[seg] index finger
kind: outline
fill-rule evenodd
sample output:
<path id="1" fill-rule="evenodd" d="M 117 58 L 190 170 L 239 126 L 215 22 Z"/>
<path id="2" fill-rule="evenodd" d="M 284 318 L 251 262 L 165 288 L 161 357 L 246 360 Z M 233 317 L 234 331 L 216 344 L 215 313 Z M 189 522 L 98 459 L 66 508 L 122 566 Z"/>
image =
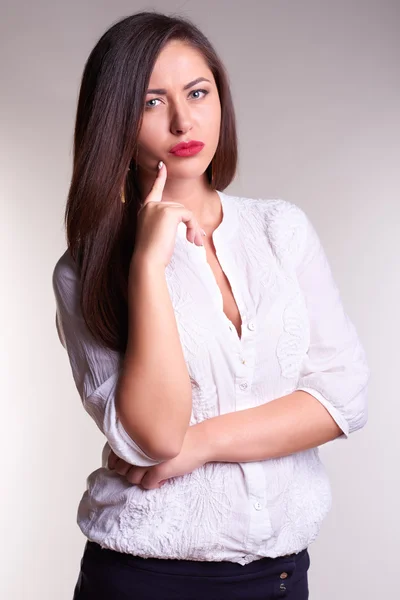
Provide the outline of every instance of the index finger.
<path id="1" fill-rule="evenodd" d="M 150 192 L 143 203 L 144 205 L 151 201 L 154 202 L 161 202 L 162 198 L 162 194 L 167 176 L 167 171 L 166 166 L 161 160 L 158 164 L 158 171 L 157 176 L 153 184 L 152 188 Z"/>

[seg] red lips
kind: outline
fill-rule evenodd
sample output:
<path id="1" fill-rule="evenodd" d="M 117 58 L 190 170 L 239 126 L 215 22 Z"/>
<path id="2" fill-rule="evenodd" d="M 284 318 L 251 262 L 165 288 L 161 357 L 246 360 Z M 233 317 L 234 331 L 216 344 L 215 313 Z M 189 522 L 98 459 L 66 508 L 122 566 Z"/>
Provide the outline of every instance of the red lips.
<path id="1" fill-rule="evenodd" d="M 197 147 L 203 147 L 204 143 L 200 141 L 192 140 L 188 142 L 181 142 L 178 144 L 172 147 L 169 152 L 173 153 L 183 149 L 187 149 Z"/>

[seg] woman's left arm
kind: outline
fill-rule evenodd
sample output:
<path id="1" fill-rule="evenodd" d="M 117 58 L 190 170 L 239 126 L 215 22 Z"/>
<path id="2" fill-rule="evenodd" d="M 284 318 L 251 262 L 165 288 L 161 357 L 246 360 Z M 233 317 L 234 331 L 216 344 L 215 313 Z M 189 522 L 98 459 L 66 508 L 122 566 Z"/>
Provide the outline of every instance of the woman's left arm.
<path id="1" fill-rule="evenodd" d="M 367 390 L 370 373 L 365 353 L 354 326 L 346 313 L 325 252 L 318 235 L 306 213 L 296 205 L 290 204 L 291 213 L 295 212 L 304 234 L 302 246 L 296 266 L 297 277 L 306 302 L 310 325 L 310 346 L 302 363 L 296 389 L 291 393 L 257 407 L 214 417 L 195 426 L 201 429 L 212 461 L 238 462 L 255 461 L 278 457 L 321 445 L 336 438 L 347 439 L 350 433 L 362 428 L 367 423 Z"/>

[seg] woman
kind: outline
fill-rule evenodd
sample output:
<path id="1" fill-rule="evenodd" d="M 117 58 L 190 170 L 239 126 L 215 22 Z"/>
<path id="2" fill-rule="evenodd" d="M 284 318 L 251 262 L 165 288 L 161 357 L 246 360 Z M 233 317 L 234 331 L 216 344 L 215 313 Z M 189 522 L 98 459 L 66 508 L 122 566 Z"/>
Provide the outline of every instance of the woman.
<path id="1" fill-rule="evenodd" d="M 207 38 L 190 21 L 144 11 L 117 22 L 99 39 L 85 66 L 78 104 L 74 143 L 74 165 L 66 212 L 68 250 L 58 260 L 53 275 L 59 337 L 68 352 L 72 373 L 84 406 L 106 438 L 101 467 L 90 475 L 78 511 L 78 524 L 87 539 L 73 600 L 166 599 L 308 599 L 309 545 L 314 541 L 331 504 L 329 481 L 318 454 L 318 446 L 336 438 L 344 439 L 366 424 L 369 370 L 362 345 L 344 309 L 319 237 L 302 208 L 286 200 L 236 197 L 223 191 L 233 179 L 238 161 L 234 111 L 226 71 Z"/>

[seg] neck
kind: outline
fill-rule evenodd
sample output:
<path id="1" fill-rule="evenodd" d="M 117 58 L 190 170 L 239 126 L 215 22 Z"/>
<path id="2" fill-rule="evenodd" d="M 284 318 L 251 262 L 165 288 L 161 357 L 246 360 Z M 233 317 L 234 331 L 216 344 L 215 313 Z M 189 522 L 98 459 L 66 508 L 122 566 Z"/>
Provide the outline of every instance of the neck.
<path id="1" fill-rule="evenodd" d="M 219 196 L 216 191 L 211 189 L 205 174 L 204 177 L 195 179 L 185 178 L 167 178 L 162 195 L 163 201 L 180 203 L 188 209 L 192 211 L 200 226 L 206 230 L 217 227 L 222 217 L 222 209 Z M 154 181 L 154 176 L 141 173 L 140 182 L 141 197 L 146 198 L 150 192 Z"/>

